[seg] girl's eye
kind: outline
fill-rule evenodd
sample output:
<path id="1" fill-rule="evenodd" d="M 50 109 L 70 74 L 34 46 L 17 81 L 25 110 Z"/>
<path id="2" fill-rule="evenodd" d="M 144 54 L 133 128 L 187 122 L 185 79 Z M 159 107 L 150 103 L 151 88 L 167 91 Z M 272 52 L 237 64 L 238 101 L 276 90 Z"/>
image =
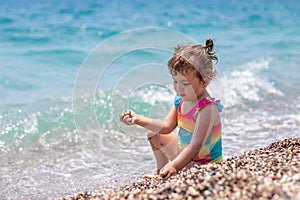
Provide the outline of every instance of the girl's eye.
<path id="1" fill-rule="evenodd" d="M 176 84 L 177 84 L 177 81 L 174 80 L 173 83 Z"/>
<path id="2" fill-rule="evenodd" d="M 183 83 L 184 86 L 189 86 L 191 84 L 189 83 Z"/>

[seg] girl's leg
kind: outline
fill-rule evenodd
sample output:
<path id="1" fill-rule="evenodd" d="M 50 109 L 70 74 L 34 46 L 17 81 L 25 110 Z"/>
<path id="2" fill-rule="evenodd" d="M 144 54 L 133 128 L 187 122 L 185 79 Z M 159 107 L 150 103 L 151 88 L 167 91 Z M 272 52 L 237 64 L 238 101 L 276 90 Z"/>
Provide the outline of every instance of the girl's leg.
<path id="1" fill-rule="evenodd" d="M 167 134 L 157 134 L 149 131 L 148 138 L 149 141 L 155 157 L 157 165 L 157 173 L 159 173 L 160 169 L 164 167 L 169 161 L 169 160 L 173 160 L 178 154 L 177 140 L 177 135 L 172 132 L 173 133 Z"/>

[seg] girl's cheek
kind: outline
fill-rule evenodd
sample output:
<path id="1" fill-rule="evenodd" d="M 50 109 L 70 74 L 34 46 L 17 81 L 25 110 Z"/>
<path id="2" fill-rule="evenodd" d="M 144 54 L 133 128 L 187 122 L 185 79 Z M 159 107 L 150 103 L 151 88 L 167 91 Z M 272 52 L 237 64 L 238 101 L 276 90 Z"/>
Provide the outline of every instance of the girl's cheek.
<path id="1" fill-rule="evenodd" d="M 174 90 L 175 89 L 179 88 L 178 87 L 178 83 L 173 83 Z"/>
<path id="2" fill-rule="evenodd" d="M 177 93 L 179 91 L 177 86 L 174 86 L 174 89 Z"/>
<path id="3" fill-rule="evenodd" d="M 174 89 L 177 91 L 182 91 L 183 89 L 181 85 L 177 83 L 178 84 L 174 85 Z"/>

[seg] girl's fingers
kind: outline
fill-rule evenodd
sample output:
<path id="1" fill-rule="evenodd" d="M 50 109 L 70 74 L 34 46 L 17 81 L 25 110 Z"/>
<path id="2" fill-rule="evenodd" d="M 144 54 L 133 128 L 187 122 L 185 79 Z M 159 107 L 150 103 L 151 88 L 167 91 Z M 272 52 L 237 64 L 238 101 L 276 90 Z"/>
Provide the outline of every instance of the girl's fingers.
<path id="1" fill-rule="evenodd" d="M 127 110 L 123 111 L 119 116 L 120 120 L 123 121 L 127 118 L 124 118 L 129 116 L 130 118 L 131 112 Z"/>
<path id="2" fill-rule="evenodd" d="M 134 119 L 133 112 L 129 110 L 126 110 L 122 112 L 119 116 L 120 121 L 124 122 L 125 124 L 130 125 L 134 124 Z"/>
<path id="3" fill-rule="evenodd" d="M 119 116 L 121 121 L 122 121 L 125 115 L 125 111 L 121 112 L 121 114 Z"/>
<path id="4" fill-rule="evenodd" d="M 132 118 L 128 118 L 125 123 L 128 125 L 133 125 L 133 119 Z"/>
<path id="5" fill-rule="evenodd" d="M 123 118 L 123 121 L 131 121 L 131 117 L 129 115 L 125 115 Z"/>
<path id="6" fill-rule="evenodd" d="M 146 174 L 141 177 L 144 179 L 161 179 L 162 177 L 158 175 L 152 175 Z"/>
<path id="7" fill-rule="evenodd" d="M 123 120 L 124 112 L 120 112 L 122 113 L 119 115 L 120 122 L 121 121 Z"/>
<path id="8" fill-rule="evenodd" d="M 169 173 L 164 169 L 161 170 L 159 175 L 163 178 L 167 178 Z"/>

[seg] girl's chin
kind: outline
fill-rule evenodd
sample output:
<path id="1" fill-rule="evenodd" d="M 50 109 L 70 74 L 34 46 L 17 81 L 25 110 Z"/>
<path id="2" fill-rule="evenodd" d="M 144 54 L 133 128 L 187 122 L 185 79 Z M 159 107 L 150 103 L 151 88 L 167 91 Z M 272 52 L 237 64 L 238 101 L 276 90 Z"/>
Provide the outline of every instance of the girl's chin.
<path id="1" fill-rule="evenodd" d="M 183 101 L 191 101 L 191 99 L 186 96 L 180 96 Z"/>
<path id="2" fill-rule="evenodd" d="M 190 98 L 186 96 L 180 96 L 182 100 L 183 101 L 188 102 L 197 101 L 197 98 Z"/>

